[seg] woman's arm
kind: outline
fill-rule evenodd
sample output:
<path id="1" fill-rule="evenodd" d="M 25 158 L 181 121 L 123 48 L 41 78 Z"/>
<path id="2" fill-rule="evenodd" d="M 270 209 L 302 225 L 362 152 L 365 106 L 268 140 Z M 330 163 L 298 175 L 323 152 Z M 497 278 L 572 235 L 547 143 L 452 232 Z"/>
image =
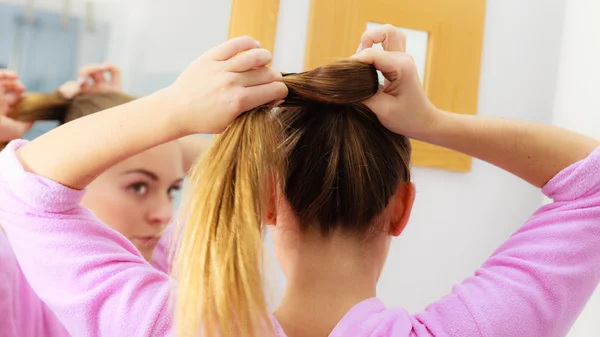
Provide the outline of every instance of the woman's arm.
<path id="1" fill-rule="evenodd" d="M 394 131 L 417 139 L 472 155 L 506 170 L 537 186 L 544 186 L 543 192 L 556 202 L 539 210 L 491 256 L 475 274 L 454 288 L 451 294 L 430 306 L 423 312 L 415 316 L 417 324 L 421 324 L 433 335 L 465 337 L 498 336 L 536 336 L 557 337 L 565 335 L 600 281 L 600 150 L 598 141 L 555 127 L 531 123 L 445 113 L 435 108 L 428 100 L 419 81 L 412 58 L 403 53 L 405 40 L 395 28 L 388 26 L 378 30 L 364 34 L 362 44 L 368 47 L 373 43 L 384 42 L 384 47 L 393 51 L 366 50 L 355 56 L 360 60 L 373 64 L 382 71 L 389 81 L 384 90 L 367 103 L 384 125 Z"/>
<path id="2" fill-rule="evenodd" d="M 480 117 L 443 112 L 435 107 L 427 98 L 419 79 L 414 61 L 410 55 L 404 53 L 406 40 L 402 32 L 392 26 L 387 25 L 382 28 L 364 33 L 361 42 L 361 48 L 369 48 L 375 43 L 382 43 L 387 50 L 365 49 L 353 57 L 365 63 L 372 64 L 386 76 L 388 82 L 384 90 L 365 103 L 376 113 L 383 125 L 392 131 L 415 139 L 461 152 L 488 162 L 516 175 L 536 186 L 541 187 L 560 171 L 570 165 L 588 156 L 600 143 L 595 140 L 570 131 L 547 125 L 520 121 Z"/>
<path id="3" fill-rule="evenodd" d="M 168 103 L 171 98 L 167 90 L 163 90 L 147 97 L 67 123 L 43 135 L 21 148 L 18 154 L 26 170 L 51 179 L 71 188 L 83 189 L 100 174 L 109 167 L 127 158 L 152 147 L 178 138 L 182 130 L 176 126 L 175 114 L 167 114 L 160 109 L 173 109 L 172 104 Z"/>
<path id="4" fill-rule="evenodd" d="M 587 157 L 596 148 L 600 145 L 599 141 L 574 132 L 548 125 L 521 121 L 498 119 L 442 112 L 437 111 L 434 123 L 415 138 L 420 140 L 464 153 L 483 160 L 512 173 L 538 187 L 542 187 L 559 172 L 570 165 Z"/>
<path id="5" fill-rule="evenodd" d="M 561 171 L 544 186 L 543 193 L 556 201 L 541 208 L 502 245 L 485 262 L 472 276 L 453 288 L 452 293 L 416 316 L 434 334 L 462 337 L 499 336 L 536 336 L 561 337 L 566 335 L 600 281 L 600 148 L 593 151 L 587 158 L 572 165 Z"/>
<path id="6" fill-rule="evenodd" d="M 147 97 L 73 121 L 51 131 L 24 146 L 19 152 L 19 157 L 27 170 L 51 179 L 71 188 L 82 189 L 109 167 L 124 159 L 157 145 L 195 133 L 213 133 L 223 131 L 234 118 L 244 111 L 269 102 L 283 98 L 287 93 L 287 87 L 280 82 L 281 74 L 265 66 L 272 60 L 271 54 L 266 50 L 258 48 L 259 44 L 251 38 L 243 37 L 231 40 L 211 50 L 190 65 L 172 86 Z M 235 56 L 244 51 L 248 52 Z"/>

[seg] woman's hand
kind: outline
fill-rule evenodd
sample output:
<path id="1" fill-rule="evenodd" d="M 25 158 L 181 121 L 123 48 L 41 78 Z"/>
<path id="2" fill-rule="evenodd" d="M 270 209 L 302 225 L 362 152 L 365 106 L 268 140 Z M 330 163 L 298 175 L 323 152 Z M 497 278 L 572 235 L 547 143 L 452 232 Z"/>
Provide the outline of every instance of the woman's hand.
<path id="1" fill-rule="evenodd" d="M 385 89 L 365 103 L 376 113 L 382 124 L 392 131 L 429 143 L 464 153 L 488 162 L 516 175 L 536 186 L 541 187 L 560 171 L 572 164 L 588 156 L 600 143 L 596 140 L 565 130 L 548 125 L 443 112 L 435 107 L 427 98 L 419 80 L 413 59 L 405 53 L 405 38 L 402 33 L 392 26 L 387 25 L 381 28 L 366 32 L 361 39 L 361 48 L 369 48 L 375 43 L 382 43 L 385 50 L 366 49 L 358 52 L 353 58 L 373 65 L 382 72 L 389 82 L 385 84 Z"/>
<path id="2" fill-rule="evenodd" d="M 379 28 L 367 31 L 363 34 L 357 54 L 352 57 L 364 63 L 372 64 L 385 76 L 386 82 L 383 90 L 364 103 L 376 114 L 383 125 L 392 131 L 413 138 L 417 138 L 431 127 L 440 112 L 428 99 L 419 78 L 413 58 L 405 53 L 406 47 L 406 38 L 403 32 L 391 25 L 386 25 Z M 381 43 L 384 50 L 372 49 L 373 44 Z"/>
<path id="3" fill-rule="evenodd" d="M 22 94 L 25 89 L 18 76 L 15 72 L 4 69 L 0 69 L 0 143 L 5 143 L 18 138 L 22 137 L 24 133 L 30 129 L 32 123 L 28 122 L 23 122 L 12 119 L 7 116 L 13 108 L 22 98 Z"/>
<path id="4" fill-rule="evenodd" d="M 79 72 L 79 78 L 78 83 L 81 85 L 81 94 L 89 94 L 107 92 L 122 92 L 122 78 L 120 69 L 111 63 L 105 63 L 103 64 L 92 64 L 82 67 Z"/>
<path id="5" fill-rule="evenodd" d="M 122 92 L 122 79 L 120 69 L 111 63 L 105 63 L 103 64 L 91 64 L 83 66 L 79 71 L 79 79 L 76 81 L 69 81 L 62 85 L 58 90 L 65 98 L 70 99 L 79 94 L 90 94 L 110 92 Z"/>
<path id="6" fill-rule="evenodd" d="M 272 61 L 272 55 L 268 50 L 259 48 L 259 43 L 249 37 L 238 37 L 230 40 L 208 51 L 186 68 L 173 85 L 167 89 L 169 100 L 178 107 L 173 111 L 181 111 L 176 122 L 181 129 L 181 136 L 197 133 L 221 133 L 238 116 L 242 113 L 264 104 L 283 99 L 287 94 L 287 87 L 281 81 L 282 77 L 280 73 L 266 66 Z"/>
<path id="7" fill-rule="evenodd" d="M 196 133 L 210 133 L 223 131 L 240 113 L 287 96 L 287 87 L 280 80 L 281 74 L 267 67 L 272 58 L 268 50 L 260 49 L 258 43 L 250 38 L 244 37 L 230 40 L 209 51 L 192 63 L 172 85 L 151 95 L 64 124 L 46 133 L 19 149 L 18 156 L 27 170 L 75 189 L 82 189 L 108 168 L 125 159 L 155 146 Z"/>

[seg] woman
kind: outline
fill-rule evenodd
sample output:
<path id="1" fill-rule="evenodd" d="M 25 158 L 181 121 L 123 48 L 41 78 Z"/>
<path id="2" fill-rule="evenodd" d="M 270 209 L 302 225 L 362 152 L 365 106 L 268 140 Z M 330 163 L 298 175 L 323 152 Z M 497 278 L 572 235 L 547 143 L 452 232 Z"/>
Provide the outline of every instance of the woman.
<path id="1" fill-rule="evenodd" d="M 90 185 L 85 199 L 81 202 L 107 225 L 117 231 L 131 242 L 137 251 L 156 269 L 166 273 L 169 267 L 167 250 L 168 238 L 161 238 L 172 218 L 174 197 L 181 187 L 185 171 L 198 154 L 209 144 L 208 140 L 193 136 L 158 146 L 116 164 L 101 175 Z M 85 66 L 80 72 L 81 81 L 65 83 L 55 94 L 27 94 L 23 96 L 5 97 L 12 103 L 7 114 L 13 117 L 10 121 L 16 125 L 29 125 L 36 120 L 58 120 L 63 123 L 134 100 L 121 92 L 121 79 L 119 70 L 110 64 Z M 68 335 L 60 323 L 31 289 L 21 272 L 11 246 L 4 233 L 0 233 L 0 260 L 3 275 L 0 279 L 3 294 L 0 307 L 5 324 L 0 324 L 0 336 L 59 336 Z M 15 75 L 10 78 L 16 83 L 11 87 L 17 87 L 18 79 Z"/>
<path id="2" fill-rule="evenodd" d="M 0 165 L 9 169 L 0 173 L 0 196 L 7 201 L 0 206 L 0 220 L 11 223 L 6 229 L 11 242 L 33 241 L 34 248 L 21 244 L 14 248 L 28 279 L 73 335 L 100 336 L 164 336 L 173 333 L 168 294 L 172 283 L 166 275 L 147 266 L 142 258 L 132 253 L 127 243 L 77 204 L 84 194 L 81 190 L 112 164 L 146 149 L 192 133 L 225 132 L 207 158 L 214 160 L 220 154 L 234 165 L 220 174 L 208 159 L 195 182 L 214 180 L 213 186 L 225 185 L 222 203 L 201 202 L 200 194 L 190 193 L 189 203 L 205 207 L 196 213 L 186 213 L 180 255 L 191 254 L 190 262 L 177 261 L 178 302 L 202 316 L 190 318 L 180 311 L 176 317 L 180 336 L 195 336 L 202 330 L 229 336 L 234 332 L 246 336 L 266 336 L 271 327 L 278 336 L 564 336 L 600 280 L 600 151 L 596 140 L 549 126 L 452 114 L 438 110 L 427 100 L 410 57 L 404 54 L 404 37 L 390 25 L 363 35 L 362 51 L 353 58 L 376 67 L 389 81 L 383 91 L 376 92 L 376 74 L 351 61 L 282 79 L 266 66 L 272 57 L 249 38 L 234 39 L 214 48 L 194 62 L 172 86 L 142 99 L 69 123 L 30 143 L 14 142 L 1 154 Z M 393 236 L 400 235 L 408 220 L 414 196 L 406 159 L 410 151 L 401 135 L 454 149 L 490 162 L 527 180 L 555 199 L 555 203 L 541 209 L 487 261 L 475 275 L 453 289 L 452 293 L 415 316 L 398 309 L 387 309 L 375 296 L 375 287 Z M 250 228 L 239 219 L 254 225 L 259 216 L 278 229 L 278 259 L 289 280 L 285 295 L 270 324 L 263 325 L 262 295 L 254 288 L 256 241 L 260 228 Z M 289 141 L 279 153 L 263 146 L 280 136 L 260 124 L 278 125 Z M 262 108 L 236 118 L 243 112 L 284 97 L 288 86 L 290 94 L 282 109 L 265 114 Z M 332 81 L 341 69 L 366 83 Z M 220 269 L 220 261 L 234 261 L 246 274 L 230 269 Z M 189 297 L 197 284 L 228 291 L 217 294 L 197 288 L 195 297 Z M 212 214 L 206 229 L 193 221 L 200 214 Z M 319 118 L 343 128 L 326 133 Z M 51 255 L 53 263 L 36 267 L 34 260 Z M 266 173 L 266 183 L 244 179 Z M 382 42 L 387 51 L 370 50 L 371 44 Z M 198 239 L 208 238 L 209 246 L 192 246 Z M 311 169 L 339 175 L 312 176 Z M 322 159 L 310 164 L 298 154 Z M 141 116 L 149 117 L 146 124 L 134 123 Z M 81 158 L 81 165 L 74 165 L 73 154 Z M 258 138 L 254 129 L 270 133 Z M 324 155 L 328 149 L 339 149 L 338 153 Z M 315 178 L 307 182 L 295 178 L 307 176 Z M 370 96 L 363 106 L 355 101 Z M 265 192 L 269 203 L 259 203 Z M 238 221 L 228 228 L 229 217 Z M 224 274 L 206 275 L 207 270 Z M 374 112 L 382 125 L 375 124 Z M 377 136 L 369 142 L 370 131 Z"/>
<path id="3" fill-rule="evenodd" d="M 107 170 L 90 184 L 86 198 L 81 202 L 105 223 L 122 234 L 130 240 L 148 261 L 157 261 L 161 266 L 161 270 L 166 271 L 163 253 L 156 259 L 151 259 L 161 236 L 173 216 L 173 199 L 181 187 L 185 173 L 198 154 L 203 152 L 210 144 L 209 140 L 192 136 L 159 146 L 122 161 Z M 133 101 L 133 97 L 123 93 L 120 70 L 113 65 L 108 63 L 87 65 L 80 70 L 80 81 L 64 83 L 54 94 L 26 94 L 9 114 L 19 123 L 29 123 L 39 120 L 55 120 L 64 123 L 116 106 Z"/>

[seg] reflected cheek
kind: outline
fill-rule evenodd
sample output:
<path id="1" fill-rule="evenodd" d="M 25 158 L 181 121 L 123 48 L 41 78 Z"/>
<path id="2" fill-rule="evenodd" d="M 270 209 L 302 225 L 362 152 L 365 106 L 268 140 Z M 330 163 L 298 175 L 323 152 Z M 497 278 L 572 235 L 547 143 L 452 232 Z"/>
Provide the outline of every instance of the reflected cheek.
<path id="1" fill-rule="evenodd" d="M 112 193 L 98 193 L 98 191 L 89 191 L 81 204 L 88 208 L 105 224 L 127 237 L 133 235 L 137 224 L 140 223 L 141 215 L 143 211 L 140 203 L 135 200 L 134 196 L 127 195 L 127 191 L 115 191 Z"/>

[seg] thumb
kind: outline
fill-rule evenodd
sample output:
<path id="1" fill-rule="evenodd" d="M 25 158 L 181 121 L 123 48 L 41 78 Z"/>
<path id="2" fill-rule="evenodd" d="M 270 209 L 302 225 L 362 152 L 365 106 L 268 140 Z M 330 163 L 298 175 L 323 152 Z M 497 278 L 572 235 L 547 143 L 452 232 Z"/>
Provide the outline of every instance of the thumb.
<path id="1" fill-rule="evenodd" d="M 379 119 L 383 122 L 382 119 L 386 119 L 389 115 L 393 109 L 394 104 L 395 100 L 393 96 L 386 93 L 380 91 L 372 97 L 368 99 L 363 102 L 368 108 L 376 114 Z"/>

